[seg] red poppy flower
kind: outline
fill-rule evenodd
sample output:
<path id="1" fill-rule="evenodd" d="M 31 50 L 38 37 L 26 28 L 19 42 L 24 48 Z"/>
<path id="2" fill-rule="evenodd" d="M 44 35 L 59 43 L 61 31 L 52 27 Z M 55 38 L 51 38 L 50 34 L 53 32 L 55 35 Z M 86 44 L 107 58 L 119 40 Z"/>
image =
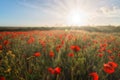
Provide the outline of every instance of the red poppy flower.
<path id="1" fill-rule="evenodd" d="M 117 68 L 118 66 L 118 64 L 114 62 L 108 62 L 109 65 L 113 68 Z"/>
<path id="2" fill-rule="evenodd" d="M 4 39 L 2 38 L 4 37 L 0 36 L 0 40 Z"/>
<path id="3" fill-rule="evenodd" d="M 120 53 L 119 52 L 118 57 L 120 57 Z"/>
<path id="4" fill-rule="evenodd" d="M 99 42 L 97 40 L 93 40 L 93 43 L 96 44 Z"/>
<path id="5" fill-rule="evenodd" d="M 41 47 L 45 47 L 46 46 L 46 42 L 41 40 L 40 41 L 39 43 L 43 46 Z"/>
<path id="6" fill-rule="evenodd" d="M 73 45 L 70 47 L 73 51 L 77 52 L 80 51 L 80 47 L 75 45 Z"/>
<path id="7" fill-rule="evenodd" d="M 68 56 L 70 57 L 74 57 L 74 53 L 69 53 Z"/>
<path id="8" fill-rule="evenodd" d="M 112 54 L 112 51 L 111 50 L 107 50 L 107 53 Z"/>
<path id="9" fill-rule="evenodd" d="M 106 47 L 102 47 L 101 50 L 104 51 L 106 50 Z"/>
<path id="10" fill-rule="evenodd" d="M 97 55 L 101 58 L 102 56 L 103 58 L 103 55 L 105 54 L 101 53 Z"/>
<path id="11" fill-rule="evenodd" d="M 100 53 L 104 51 L 101 49 L 99 49 L 98 52 L 100 52 Z"/>
<path id="12" fill-rule="evenodd" d="M 60 74 L 61 70 L 61 68 L 57 67 L 54 69 L 56 74 Z"/>
<path id="13" fill-rule="evenodd" d="M 102 44 L 100 44 L 100 47 L 107 47 L 109 45 L 106 43 Z"/>
<path id="14" fill-rule="evenodd" d="M 62 46 L 64 44 L 64 40 L 62 40 L 61 42 Z"/>
<path id="15" fill-rule="evenodd" d="M 6 45 L 8 45 L 10 42 L 8 40 L 4 40 L 3 44 Z"/>
<path id="16" fill-rule="evenodd" d="M 2 45 L 0 45 L 0 50 L 2 50 Z"/>
<path id="17" fill-rule="evenodd" d="M 93 80 L 98 80 L 99 78 L 98 74 L 95 72 L 93 72 L 88 75 L 91 76 L 92 76 Z"/>
<path id="18" fill-rule="evenodd" d="M 56 73 L 55 72 L 53 68 L 48 68 L 48 72 L 50 72 L 52 74 Z"/>
<path id="19" fill-rule="evenodd" d="M 111 55 L 112 56 L 108 56 L 109 59 L 112 60 L 115 58 L 115 57 Z"/>
<path id="20" fill-rule="evenodd" d="M 56 48 L 56 50 L 58 53 L 61 47 L 62 49 L 62 45 L 58 45 Z"/>
<path id="21" fill-rule="evenodd" d="M 74 44 L 73 46 L 70 47 L 73 51 L 75 48 Z"/>
<path id="22" fill-rule="evenodd" d="M 103 69 L 106 73 L 111 74 L 115 72 L 113 71 L 115 71 L 113 67 L 112 67 L 108 64 L 104 64 L 104 68 Z"/>
<path id="23" fill-rule="evenodd" d="M 35 41 L 34 37 L 30 37 L 28 41 L 27 40 L 28 44 L 34 43 L 33 42 Z"/>
<path id="24" fill-rule="evenodd" d="M 54 52 L 50 51 L 49 54 L 50 57 L 54 57 Z"/>
<path id="25" fill-rule="evenodd" d="M 40 52 L 36 52 L 36 54 L 35 52 L 33 56 L 37 57 L 41 56 L 41 53 Z"/>
<path id="26" fill-rule="evenodd" d="M 6 80 L 5 77 L 1 76 L 0 79 L 1 80 Z"/>

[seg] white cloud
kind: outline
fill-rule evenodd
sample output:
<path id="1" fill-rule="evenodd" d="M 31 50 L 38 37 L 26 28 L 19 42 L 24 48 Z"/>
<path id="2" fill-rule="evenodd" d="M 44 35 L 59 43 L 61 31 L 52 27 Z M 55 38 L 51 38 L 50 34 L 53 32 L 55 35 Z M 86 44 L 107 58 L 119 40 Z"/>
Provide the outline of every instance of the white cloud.
<path id="1" fill-rule="evenodd" d="M 115 6 L 111 7 L 102 7 L 99 9 L 99 13 L 104 16 L 109 17 L 120 17 L 120 8 L 119 8 Z"/>
<path id="2" fill-rule="evenodd" d="M 68 12 L 75 11 L 73 10 L 77 8 L 82 12 L 87 13 L 88 17 L 89 15 L 88 22 L 92 22 L 90 24 L 93 22 L 94 22 L 93 24 L 97 23 L 97 22 L 101 24 L 107 23 L 108 24 L 115 21 L 116 23 L 116 19 L 120 18 L 120 8 L 115 6 L 119 6 L 117 5 L 112 5 L 112 0 L 91 0 L 93 1 L 89 0 L 43 0 L 45 2 L 42 2 L 42 0 L 36 0 L 37 1 L 31 0 L 24 0 L 22 3 L 21 0 L 20 1 L 21 3 L 24 7 L 27 7 L 31 9 L 32 11 L 32 9 L 37 11 L 39 16 L 41 16 L 45 15 L 44 19 L 47 20 L 44 22 L 57 23 L 57 21 L 60 21 L 65 22 L 66 16 L 70 13 Z M 39 13 L 40 13 L 43 12 L 44 14 L 39 15 Z M 117 18 L 114 20 L 115 19 L 110 20 L 110 18 Z M 52 18 L 53 20 L 50 19 Z M 111 2 L 111 6 L 110 4 Z M 32 1 L 34 2 L 31 2 Z M 53 21 L 55 22 L 52 22 Z"/>

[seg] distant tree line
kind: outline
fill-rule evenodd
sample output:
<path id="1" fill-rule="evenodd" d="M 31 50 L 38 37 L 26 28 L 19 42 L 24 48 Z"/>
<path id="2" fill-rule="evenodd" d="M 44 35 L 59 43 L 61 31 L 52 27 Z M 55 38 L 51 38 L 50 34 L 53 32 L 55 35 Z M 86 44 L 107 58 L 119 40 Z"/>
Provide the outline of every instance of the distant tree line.
<path id="1" fill-rule="evenodd" d="M 103 32 L 107 33 L 112 32 L 120 32 L 120 26 L 114 27 L 116 26 L 98 26 L 94 27 L 88 26 L 83 26 L 79 27 L 75 26 L 67 26 L 65 27 L 0 27 L 0 32 L 3 31 L 25 31 L 38 30 L 43 30 L 41 31 L 46 30 L 66 30 L 64 29 L 71 30 L 83 30 L 91 32 Z"/>

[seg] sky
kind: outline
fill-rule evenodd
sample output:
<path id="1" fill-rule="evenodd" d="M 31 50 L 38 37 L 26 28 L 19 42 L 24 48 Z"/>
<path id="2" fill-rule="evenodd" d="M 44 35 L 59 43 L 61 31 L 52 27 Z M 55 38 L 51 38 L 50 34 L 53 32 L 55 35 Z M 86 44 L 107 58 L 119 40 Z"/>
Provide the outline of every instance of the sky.
<path id="1" fill-rule="evenodd" d="M 120 0 L 0 0 L 0 26 L 54 26 L 79 25 L 79 26 L 84 25 L 120 25 Z"/>

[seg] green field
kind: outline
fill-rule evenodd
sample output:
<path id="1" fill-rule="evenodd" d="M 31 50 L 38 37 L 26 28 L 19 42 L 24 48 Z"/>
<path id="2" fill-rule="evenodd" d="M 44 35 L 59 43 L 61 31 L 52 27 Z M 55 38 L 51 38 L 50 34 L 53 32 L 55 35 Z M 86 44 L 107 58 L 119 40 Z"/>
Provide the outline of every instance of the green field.
<path id="1" fill-rule="evenodd" d="M 0 80 L 119 80 L 120 78 L 119 73 L 120 75 L 120 32 L 119 34 L 120 27 L 110 27 L 104 27 L 73 27 L 57 27 L 59 28 L 54 27 L 46 28 L 47 27 L 37 28 L 33 28 L 28 27 L 24 28 L 18 27 L 20 28 L 1 27 L 0 30 L 1 30 L 0 35 Z"/>

